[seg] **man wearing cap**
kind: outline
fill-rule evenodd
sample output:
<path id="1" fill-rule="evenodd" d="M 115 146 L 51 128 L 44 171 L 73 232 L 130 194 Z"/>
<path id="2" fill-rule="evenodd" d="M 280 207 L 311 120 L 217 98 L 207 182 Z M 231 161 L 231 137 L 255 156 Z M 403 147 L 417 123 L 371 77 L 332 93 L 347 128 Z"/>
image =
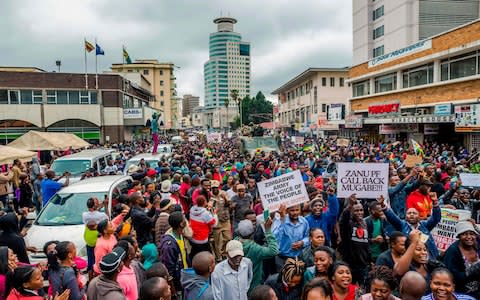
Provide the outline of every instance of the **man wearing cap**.
<path id="1" fill-rule="evenodd" d="M 326 212 L 324 212 L 325 202 L 320 194 L 311 201 L 310 204 L 311 214 L 306 217 L 310 229 L 313 228 L 321 228 L 325 235 L 325 241 L 326 245 L 330 245 L 330 235 L 332 230 L 335 225 L 339 211 L 339 203 L 335 195 L 335 189 L 332 187 L 327 188 L 328 202 L 328 208 Z"/>
<path id="2" fill-rule="evenodd" d="M 266 246 L 262 246 L 256 243 L 253 239 L 255 228 L 252 222 L 247 219 L 240 221 L 238 227 L 237 232 L 239 236 L 238 240 L 242 243 L 245 256 L 251 260 L 253 265 L 253 275 L 252 282 L 250 286 L 250 291 L 254 288 L 262 283 L 263 275 L 263 264 L 265 260 L 275 257 L 279 252 L 277 242 L 271 231 L 272 221 L 269 217 L 264 224 L 265 228 Z"/>
<path id="3" fill-rule="evenodd" d="M 231 202 L 234 209 L 234 215 L 233 220 L 234 224 L 234 228 L 235 230 L 239 222 L 243 219 L 245 211 L 248 209 L 253 209 L 253 198 L 250 194 L 246 193 L 246 189 L 245 185 L 241 184 L 236 185 L 236 195 L 235 195 L 231 198 Z"/>
<path id="4" fill-rule="evenodd" d="M 211 180 L 212 195 L 211 200 L 209 205 L 213 210 L 217 210 L 218 222 L 213 228 L 214 248 L 215 257 L 218 262 L 224 259 L 226 255 L 225 251 L 226 243 L 232 239 L 230 216 L 230 203 L 227 195 L 225 191 L 220 190 L 220 182 L 215 180 Z"/>
<path id="5" fill-rule="evenodd" d="M 116 247 L 109 253 L 103 257 L 99 264 L 99 268 L 101 272 L 101 275 L 93 279 L 89 284 L 87 292 L 87 298 L 90 300 L 121 300 L 126 299 L 120 286 L 117 281 L 118 274 L 121 272 L 123 265 L 123 259 L 126 254 L 123 248 L 119 247 Z"/>
<path id="6" fill-rule="evenodd" d="M 480 269 L 479 246 L 478 238 L 479 234 L 478 230 L 471 221 L 459 221 L 456 226 L 456 231 L 458 240 L 453 243 L 447 250 L 444 257 L 444 262 L 446 266 L 453 274 L 455 285 L 455 291 L 467 294 L 480 300 L 480 281 L 477 279 L 480 278 Z"/>
<path id="7" fill-rule="evenodd" d="M 424 178 L 420 183 L 419 188 L 413 192 L 407 197 L 406 202 L 406 209 L 414 208 L 418 211 L 420 219 L 425 220 L 431 215 L 432 211 L 432 197 L 436 197 L 436 193 L 431 193 L 430 191 L 433 184 L 430 180 Z"/>
<path id="8" fill-rule="evenodd" d="M 253 276 L 252 263 L 250 259 L 244 257 L 244 253 L 242 243 L 237 240 L 233 240 L 228 242 L 226 247 L 227 259 L 219 263 L 212 274 L 211 279 L 214 297 L 214 300 L 234 299 L 237 300 L 247 300 L 247 292 L 251 284 Z"/>

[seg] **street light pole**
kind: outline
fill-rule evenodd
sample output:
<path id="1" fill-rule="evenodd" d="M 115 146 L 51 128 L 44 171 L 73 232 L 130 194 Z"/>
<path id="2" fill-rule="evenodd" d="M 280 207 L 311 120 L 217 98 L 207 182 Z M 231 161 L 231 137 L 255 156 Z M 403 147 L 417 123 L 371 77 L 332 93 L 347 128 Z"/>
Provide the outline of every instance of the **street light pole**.
<path id="1" fill-rule="evenodd" d="M 240 128 L 243 124 L 242 111 L 242 101 L 239 101 L 240 111 Z"/>

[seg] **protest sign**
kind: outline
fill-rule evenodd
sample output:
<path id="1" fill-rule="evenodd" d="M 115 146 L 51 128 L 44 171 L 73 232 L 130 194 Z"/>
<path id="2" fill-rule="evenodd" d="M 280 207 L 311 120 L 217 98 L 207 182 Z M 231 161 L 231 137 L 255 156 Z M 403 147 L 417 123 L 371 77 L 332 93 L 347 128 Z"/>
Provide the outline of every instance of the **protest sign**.
<path id="1" fill-rule="evenodd" d="M 271 211 L 277 211 L 282 203 L 289 207 L 309 201 L 308 194 L 300 172 L 299 170 L 267 180 L 263 181 L 257 183 L 258 190 L 264 209 L 268 209 Z"/>
<path id="2" fill-rule="evenodd" d="M 189 142 L 193 142 L 197 141 L 197 137 L 195 136 L 189 136 L 188 139 Z"/>
<path id="3" fill-rule="evenodd" d="M 337 139 L 337 145 L 341 147 L 348 147 L 348 146 L 350 142 L 350 140 L 348 139 Z"/>
<path id="4" fill-rule="evenodd" d="M 222 138 L 221 133 L 208 133 L 207 136 L 207 143 L 220 143 L 222 142 Z"/>
<path id="5" fill-rule="evenodd" d="M 460 176 L 460 178 L 462 182 L 462 186 L 467 187 L 480 187 L 480 174 L 470 173 L 461 173 Z"/>
<path id="6" fill-rule="evenodd" d="M 354 193 L 360 198 L 375 199 L 381 195 L 387 198 L 388 192 L 388 174 L 389 163 L 337 163 L 337 197 L 347 198 Z"/>
<path id="7" fill-rule="evenodd" d="M 460 221 L 468 219 L 471 217 L 471 212 L 466 210 L 454 210 L 450 209 L 442 208 L 442 216 L 441 220 L 437 225 L 431 232 L 431 233 L 439 251 L 446 251 L 450 245 L 454 243 L 457 239 L 456 228 L 456 224 Z"/>
<path id="8" fill-rule="evenodd" d="M 293 142 L 297 145 L 303 145 L 304 143 L 304 137 L 302 136 L 294 136 L 296 137 L 291 137 L 293 138 Z"/>
<path id="9" fill-rule="evenodd" d="M 404 162 L 405 166 L 409 168 L 415 167 L 417 164 L 421 164 L 423 162 L 423 158 L 420 156 L 411 155 L 407 155 L 407 156 Z"/>

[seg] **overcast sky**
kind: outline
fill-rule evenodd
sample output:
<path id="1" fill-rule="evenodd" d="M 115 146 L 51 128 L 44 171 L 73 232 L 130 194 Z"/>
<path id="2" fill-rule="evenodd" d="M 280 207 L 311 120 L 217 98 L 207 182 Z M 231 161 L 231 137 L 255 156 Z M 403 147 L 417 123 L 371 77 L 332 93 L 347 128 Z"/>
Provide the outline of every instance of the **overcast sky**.
<path id="1" fill-rule="evenodd" d="M 0 44 L 0 66 L 34 66 L 49 71 L 55 70 L 55 60 L 62 59 L 62 72 L 84 72 L 83 38 L 93 42 L 95 38 L 105 51 L 105 57 L 99 56 L 99 71 L 108 71 L 111 63 L 122 63 L 122 44 L 126 46 L 132 59 L 153 58 L 163 62 L 172 62 L 181 68 L 176 71 L 178 95 L 193 94 L 204 98 L 203 79 L 203 65 L 208 59 L 208 34 L 217 30 L 212 21 L 221 14 L 235 17 L 238 21 L 234 31 L 241 33 L 243 40 L 251 43 L 252 94 L 260 90 L 272 100 L 271 92 L 309 67 L 342 67 L 350 65 L 352 43 L 351 0 L 131 0 L 28 0 L 24 1 L 10 0 L 0 0 L 0 33 L 2 37 Z M 89 70 L 94 71 L 94 52 L 89 55 Z"/>

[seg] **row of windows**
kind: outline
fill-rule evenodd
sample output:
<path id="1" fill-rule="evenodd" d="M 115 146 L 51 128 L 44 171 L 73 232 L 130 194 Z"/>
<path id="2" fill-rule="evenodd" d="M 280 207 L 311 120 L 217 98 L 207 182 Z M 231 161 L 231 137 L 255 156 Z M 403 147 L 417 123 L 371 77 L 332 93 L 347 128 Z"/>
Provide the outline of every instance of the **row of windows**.
<path id="1" fill-rule="evenodd" d="M 480 51 L 475 51 L 466 54 L 442 60 L 440 63 L 440 80 L 443 81 L 461 78 L 480 74 Z M 434 66 L 433 62 L 428 64 L 402 71 L 402 87 L 405 88 L 413 87 L 433 83 Z M 397 73 L 396 72 L 374 78 L 374 93 L 380 93 L 390 91 L 397 89 Z M 368 79 L 364 81 L 355 83 L 352 85 L 354 97 L 369 95 L 370 93 L 370 84 Z"/>
<path id="2" fill-rule="evenodd" d="M 46 90 L 46 104 L 97 104 L 97 92 L 93 91 L 76 91 Z M 44 103 L 43 99 L 42 90 L 0 90 L 0 104 L 39 104 Z"/>
<path id="3" fill-rule="evenodd" d="M 335 86 L 335 77 L 330 77 L 330 86 L 333 87 Z M 341 77 L 339 79 L 339 86 L 342 87 L 344 86 L 344 79 L 345 78 Z M 326 77 L 322 77 L 322 86 L 327 86 L 327 79 Z"/>
<path id="4" fill-rule="evenodd" d="M 382 45 L 373 49 L 373 58 L 383 55 L 384 55 L 384 45 Z"/>

